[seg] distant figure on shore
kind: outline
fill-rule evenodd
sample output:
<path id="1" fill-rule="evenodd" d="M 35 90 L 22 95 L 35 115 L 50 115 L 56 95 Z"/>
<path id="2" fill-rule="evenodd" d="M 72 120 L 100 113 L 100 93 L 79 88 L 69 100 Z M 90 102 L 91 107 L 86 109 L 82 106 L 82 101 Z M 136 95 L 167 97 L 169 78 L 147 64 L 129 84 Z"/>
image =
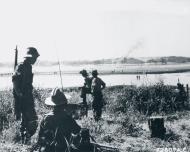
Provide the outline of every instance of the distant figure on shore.
<path id="1" fill-rule="evenodd" d="M 15 104 L 14 106 L 15 110 L 16 119 L 19 120 L 21 119 L 21 126 L 20 130 L 21 134 L 21 139 L 23 144 L 27 144 L 31 137 L 32 136 L 33 136 L 36 131 L 38 125 L 37 118 L 38 120 L 37 115 L 35 109 L 33 94 L 32 95 L 33 89 L 33 84 L 32 86 L 33 79 L 32 66 L 36 61 L 39 56 L 40 56 L 36 48 L 32 47 L 29 47 L 25 56 L 24 57 L 24 61 L 16 66 L 15 71 L 12 77 L 13 87 L 13 93 Z"/>
<path id="2" fill-rule="evenodd" d="M 99 79 L 97 70 L 93 70 L 92 73 L 93 78 L 92 79 L 92 85 L 91 89 L 92 87 L 93 103 L 92 102 L 94 117 L 95 121 L 96 121 L 100 120 L 102 113 L 103 103 L 104 105 L 103 100 L 103 96 L 102 91 L 106 86 L 105 82 L 100 78 Z"/>
<path id="3" fill-rule="evenodd" d="M 86 96 L 86 94 L 91 94 L 91 90 L 92 78 L 90 78 L 86 70 L 82 70 L 81 72 L 80 70 L 80 74 L 84 77 L 84 84 L 81 91 L 81 98 L 83 98 L 83 104 L 86 105 L 87 105 Z"/>
<path id="4" fill-rule="evenodd" d="M 137 80 L 140 80 L 140 75 L 138 75 L 136 76 Z"/>
<path id="5" fill-rule="evenodd" d="M 52 112 L 46 114 L 41 122 L 40 127 L 38 143 L 40 152 L 62 152 L 70 151 L 72 150 L 68 147 L 71 145 L 69 145 L 72 133 L 73 134 L 77 134 L 80 132 L 81 128 L 73 118 L 69 115 L 67 113 L 65 109 L 67 106 L 67 101 L 66 97 L 63 92 L 60 89 L 56 88 L 52 90 L 51 97 L 47 98 L 45 102 L 45 104 L 51 107 L 52 107 Z"/>

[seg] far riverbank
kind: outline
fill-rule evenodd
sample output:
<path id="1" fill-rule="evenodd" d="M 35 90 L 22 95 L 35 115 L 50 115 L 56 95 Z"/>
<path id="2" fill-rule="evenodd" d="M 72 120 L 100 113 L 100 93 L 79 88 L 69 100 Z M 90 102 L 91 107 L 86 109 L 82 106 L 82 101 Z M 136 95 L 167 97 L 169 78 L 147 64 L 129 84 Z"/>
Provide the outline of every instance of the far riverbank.
<path id="1" fill-rule="evenodd" d="M 159 64 L 138 64 L 133 65 L 125 64 L 110 64 L 86 65 L 72 65 L 74 66 L 68 65 L 61 65 L 61 74 L 66 75 L 74 75 L 79 74 L 79 71 L 83 69 L 85 69 L 90 73 L 93 69 L 97 69 L 99 73 L 103 75 L 116 74 L 150 74 L 179 73 L 190 72 L 190 63 L 186 63 L 182 64 L 165 64 L 167 65 Z M 55 75 L 60 74 L 59 68 L 56 66 L 40 66 L 34 65 L 33 71 L 35 75 Z M 13 72 L 13 68 L 9 67 L 0 67 L 0 75 L 1 77 L 6 76 L 11 76 Z"/>

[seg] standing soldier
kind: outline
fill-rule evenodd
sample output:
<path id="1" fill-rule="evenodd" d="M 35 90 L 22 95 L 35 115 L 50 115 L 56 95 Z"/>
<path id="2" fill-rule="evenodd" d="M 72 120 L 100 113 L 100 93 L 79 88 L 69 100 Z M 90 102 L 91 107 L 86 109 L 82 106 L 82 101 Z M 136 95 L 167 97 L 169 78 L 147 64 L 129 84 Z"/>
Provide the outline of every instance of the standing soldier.
<path id="1" fill-rule="evenodd" d="M 81 98 L 83 98 L 83 104 L 86 105 L 87 105 L 86 96 L 86 94 L 90 94 L 91 92 L 91 86 L 92 80 L 88 75 L 87 71 L 86 70 L 82 70 L 81 72 L 80 70 L 80 75 L 81 73 L 84 78 L 84 84 L 81 91 Z"/>
<path id="2" fill-rule="evenodd" d="M 33 136 L 36 131 L 38 123 L 37 122 L 37 115 L 34 106 L 34 100 L 32 92 L 33 90 L 33 84 L 32 86 L 33 79 L 32 66 L 36 61 L 39 56 L 40 56 L 37 50 L 33 47 L 29 47 L 25 56 L 24 57 L 24 61 L 16 66 L 15 71 L 12 78 L 13 86 L 13 92 L 15 103 L 15 111 L 16 119 L 19 120 L 21 119 L 21 129 L 20 127 L 21 137 L 22 143 L 25 144 L 29 141 L 31 136 Z"/>
<path id="3" fill-rule="evenodd" d="M 106 85 L 104 81 L 98 77 L 97 78 L 98 73 L 97 70 L 93 70 L 92 73 L 93 78 L 92 81 L 92 88 L 91 86 L 92 90 L 93 100 L 93 105 L 92 103 L 94 116 L 95 121 L 101 120 L 100 119 L 102 114 L 103 102 L 103 96 L 102 91 L 105 87 Z"/>

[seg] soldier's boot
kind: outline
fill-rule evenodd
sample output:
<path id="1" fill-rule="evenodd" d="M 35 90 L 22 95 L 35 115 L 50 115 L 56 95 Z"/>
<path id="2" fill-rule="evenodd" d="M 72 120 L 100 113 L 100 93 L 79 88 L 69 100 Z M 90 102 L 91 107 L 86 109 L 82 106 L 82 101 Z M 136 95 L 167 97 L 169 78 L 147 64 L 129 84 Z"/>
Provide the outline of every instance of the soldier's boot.
<path id="1" fill-rule="evenodd" d="M 31 140 L 31 135 L 30 134 L 26 132 L 24 136 L 23 144 L 28 145 L 30 144 Z"/>
<path id="2" fill-rule="evenodd" d="M 21 143 L 26 145 L 29 144 L 30 144 L 30 142 L 31 136 L 25 131 L 23 132 L 21 132 Z"/>
<path id="3" fill-rule="evenodd" d="M 26 134 L 25 140 L 24 144 L 26 145 L 30 145 L 31 139 L 31 137 L 30 136 Z"/>
<path id="4" fill-rule="evenodd" d="M 21 132 L 21 143 L 24 144 L 25 144 L 26 135 L 26 131 L 22 131 L 24 132 Z"/>

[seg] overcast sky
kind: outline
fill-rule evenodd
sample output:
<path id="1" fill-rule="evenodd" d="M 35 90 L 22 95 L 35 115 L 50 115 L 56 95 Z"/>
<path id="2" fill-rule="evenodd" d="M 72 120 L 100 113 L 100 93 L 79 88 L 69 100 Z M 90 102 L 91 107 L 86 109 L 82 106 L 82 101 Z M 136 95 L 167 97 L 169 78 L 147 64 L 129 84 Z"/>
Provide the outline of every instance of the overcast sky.
<path id="1" fill-rule="evenodd" d="M 102 0 L 66 0 L 68 1 L 60 0 L 7 0 L 0 2 L 0 48 L 1 52 L 0 61 L 10 61 L 14 59 L 14 49 L 17 44 L 20 52 L 19 57 L 22 58 L 24 52 L 24 48 L 31 46 L 36 47 L 39 51 L 41 60 L 56 60 L 58 55 L 60 60 L 76 60 L 109 58 L 125 56 L 132 57 L 159 56 L 167 56 L 171 55 L 180 56 L 186 56 L 190 57 L 190 0 Z"/>

